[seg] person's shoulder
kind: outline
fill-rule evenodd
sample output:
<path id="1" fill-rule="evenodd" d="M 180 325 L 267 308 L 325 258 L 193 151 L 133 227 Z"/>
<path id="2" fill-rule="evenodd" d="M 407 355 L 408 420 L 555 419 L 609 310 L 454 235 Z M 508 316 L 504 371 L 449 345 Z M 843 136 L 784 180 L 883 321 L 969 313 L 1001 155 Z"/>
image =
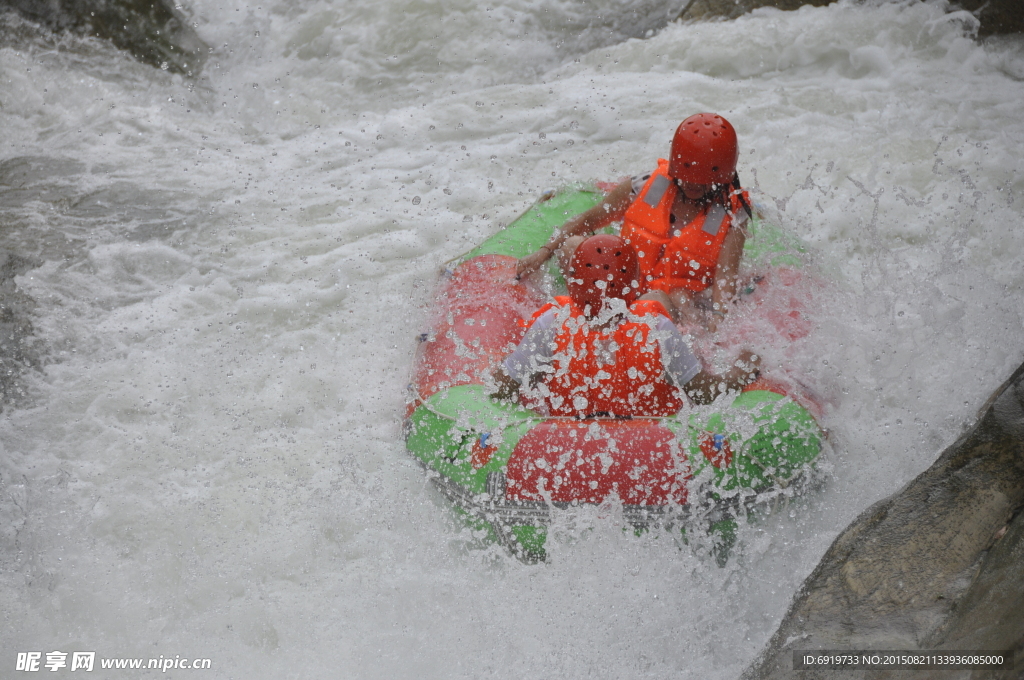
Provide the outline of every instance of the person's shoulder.
<path id="1" fill-rule="evenodd" d="M 636 301 L 630 305 L 630 310 L 632 314 L 638 317 L 652 316 L 662 316 L 669 319 L 669 313 L 660 301 L 647 299 L 642 299 Z"/>
<path id="2" fill-rule="evenodd" d="M 631 184 L 631 196 L 637 196 L 641 192 L 643 188 L 650 179 L 653 173 L 648 173 L 641 175 L 635 175 L 630 178 Z"/>
<path id="3" fill-rule="evenodd" d="M 524 319 L 519 321 L 519 326 L 526 328 L 534 328 L 542 318 L 553 316 L 561 307 L 557 301 L 547 303 L 533 313 L 529 319 Z"/>
<path id="4" fill-rule="evenodd" d="M 630 178 L 633 197 L 639 195 L 643 188 L 650 180 L 653 175 L 659 172 L 665 173 L 667 166 L 667 162 L 663 159 L 658 159 L 657 167 L 652 171 L 637 175 L 635 175 Z"/>

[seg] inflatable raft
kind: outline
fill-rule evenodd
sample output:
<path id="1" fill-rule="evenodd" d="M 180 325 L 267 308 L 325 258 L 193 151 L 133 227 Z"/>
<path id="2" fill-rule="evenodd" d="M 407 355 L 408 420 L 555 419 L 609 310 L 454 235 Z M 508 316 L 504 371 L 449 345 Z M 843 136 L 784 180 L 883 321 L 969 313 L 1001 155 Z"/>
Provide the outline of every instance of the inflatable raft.
<path id="1" fill-rule="evenodd" d="M 436 485 L 475 525 L 487 528 L 498 542 L 523 561 L 543 560 L 547 528 L 555 511 L 577 505 L 611 503 L 619 505 L 625 522 L 641 532 L 654 526 L 703 527 L 724 526 L 772 494 L 806 476 L 821 451 L 823 436 L 807 401 L 793 398 L 783 382 L 762 378 L 747 387 L 726 405 L 687 411 L 674 416 L 626 419 L 547 417 L 519 405 L 493 400 L 487 395 L 490 371 L 515 348 L 525 331 L 520 323 L 547 301 L 534 286 L 515 281 L 516 259 L 536 250 L 568 218 L 595 205 L 604 195 L 598 188 L 569 188 L 546 194 L 520 218 L 475 249 L 453 261 L 444 272 L 430 331 L 420 335 L 405 424 L 407 448 L 427 469 Z M 786 323 L 802 321 L 797 314 L 784 317 Z"/>

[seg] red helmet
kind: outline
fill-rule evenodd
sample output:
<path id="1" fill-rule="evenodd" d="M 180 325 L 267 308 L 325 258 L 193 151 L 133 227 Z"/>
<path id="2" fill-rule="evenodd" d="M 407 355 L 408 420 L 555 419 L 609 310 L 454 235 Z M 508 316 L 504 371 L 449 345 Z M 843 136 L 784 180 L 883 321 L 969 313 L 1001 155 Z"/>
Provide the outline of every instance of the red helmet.
<path id="1" fill-rule="evenodd" d="M 736 132 L 730 123 L 718 114 L 700 113 L 685 119 L 678 127 L 672 142 L 668 173 L 673 178 L 689 183 L 707 185 L 714 183 L 730 184 L 735 176 L 738 157 L 738 144 Z"/>
<path id="2" fill-rule="evenodd" d="M 597 314 L 601 309 L 605 298 L 620 298 L 631 304 L 637 297 L 640 277 L 639 262 L 635 249 L 617 235 L 601 234 L 589 238 L 578 247 L 571 258 L 567 280 L 569 294 L 574 303 L 582 309 L 589 305 L 591 314 Z"/>

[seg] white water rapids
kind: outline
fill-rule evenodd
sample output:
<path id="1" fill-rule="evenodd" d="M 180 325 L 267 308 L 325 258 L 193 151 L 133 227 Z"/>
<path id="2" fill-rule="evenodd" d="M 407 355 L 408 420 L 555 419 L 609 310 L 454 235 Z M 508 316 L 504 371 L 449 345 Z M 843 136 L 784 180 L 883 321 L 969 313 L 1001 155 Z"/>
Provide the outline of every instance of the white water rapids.
<path id="1" fill-rule="evenodd" d="M 800 584 L 841 529 L 872 503 L 900 489 L 960 434 L 993 389 L 1024 359 L 1024 39 L 973 40 L 974 18 L 941 2 L 849 3 L 788 13 L 760 10 L 730 23 L 674 24 L 648 35 L 641 2 L 386 0 L 374 2 L 195 0 L 186 10 L 213 52 L 196 82 L 135 63 L 100 42 L 10 32 L 0 51 L 0 247 L 34 262 L 13 281 L 30 298 L 36 365 L 16 378 L 21 393 L 0 415 L 0 673 L 9 678 L 18 651 L 96 651 L 98 657 L 206 657 L 213 670 L 164 673 L 168 677 L 267 678 L 735 678 L 764 645 Z M 741 143 L 740 177 L 774 221 L 802 237 L 833 284 L 802 367 L 833 403 L 822 423 L 834 433 L 828 485 L 792 511 L 740 529 L 737 553 L 725 568 L 657 532 L 637 538 L 609 519 L 587 533 L 563 526 L 544 565 L 524 566 L 466 530 L 404 449 L 401 431 L 406 382 L 440 265 L 508 223 L 549 186 L 649 171 L 681 119 L 698 111 L 720 111 L 737 127 Z M 106 671 L 111 678 L 161 676 L 159 672 Z"/>

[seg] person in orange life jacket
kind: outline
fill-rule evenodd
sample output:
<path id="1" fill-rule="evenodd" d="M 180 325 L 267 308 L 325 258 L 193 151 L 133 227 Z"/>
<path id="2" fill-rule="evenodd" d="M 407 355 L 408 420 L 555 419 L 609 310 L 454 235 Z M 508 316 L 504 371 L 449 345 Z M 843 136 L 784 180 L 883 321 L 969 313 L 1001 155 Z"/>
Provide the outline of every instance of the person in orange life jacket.
<path id="1" fill-rule="evenodd" d="M 741 257 L 746 235 L 743 228 L 752 214 L 746 194 L 740 186 L 736 169 L 739 148 L 735 131 L 729 122 L 716 114 L 704 113 L 686 118 L 675 131 L 669 160 L 659 160 L 658 168 L 649 175 L 627 179 L 612 190 L 601 204 L 567 221 L 540 250 L 521 259 L 516 272 L 520 278 L 538 269 L 556 251 L 564 268 L 583 235 L 622 220 L 621 235 L 638 250 L 645 297 L 661 301 L 677 321 L 703 322 L 713 333 L 728 311 L 728 302 L 735 298 Z M 704 307 L 710 306 L 710 315 L 705 315 L 693 301 L 703 293 Z M 710 287 L 710 301 L 705 297 Z"/>
<path id="2" fill-rule="evenodd" d="M 586 240 L 573 252 L 567 279 L 569 294 L 538 310 L 520 344 L 495 373 L 498 389 L 492 397 L 511 399 L 527 383 L 551 415 L 583 417 L 665 416 L 675 414 L 685 405 L 684 392 L 694 403 L 708 404 L 723 392 L 739 389 L 756 378 L 760 359 L 745 350 L 727 373 L 719 376 L 705 371 L 658 300 L 637 300 L 640 270 L 636 251 L 619 236 L 597 235 Z"/>

